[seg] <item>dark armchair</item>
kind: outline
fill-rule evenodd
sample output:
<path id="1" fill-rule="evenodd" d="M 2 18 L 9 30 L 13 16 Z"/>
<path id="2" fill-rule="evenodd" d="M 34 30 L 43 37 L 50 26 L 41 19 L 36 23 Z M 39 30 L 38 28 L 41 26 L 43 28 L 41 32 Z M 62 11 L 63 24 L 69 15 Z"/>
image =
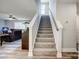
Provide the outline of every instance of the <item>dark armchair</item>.
<path id="1" fill-rule="evenodd" d="M 10 38 L 9 31 L 8 33 L 9 29 L 8 27 L 3 27 L 2 29 L 3 35 L 2 40 L 3 38 L 3 41 L 9 42 Z"/>

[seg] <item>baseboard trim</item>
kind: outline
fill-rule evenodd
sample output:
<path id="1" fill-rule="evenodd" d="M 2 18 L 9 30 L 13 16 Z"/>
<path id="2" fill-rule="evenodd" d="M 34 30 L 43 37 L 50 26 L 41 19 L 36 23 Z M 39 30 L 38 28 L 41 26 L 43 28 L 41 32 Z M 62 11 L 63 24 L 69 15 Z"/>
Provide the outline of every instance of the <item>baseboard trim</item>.
<path id="1" fill-rule="evenodd" d="M 76 48 L 63 48 L 63 51 L 61 52 L 77 52 Z"/>

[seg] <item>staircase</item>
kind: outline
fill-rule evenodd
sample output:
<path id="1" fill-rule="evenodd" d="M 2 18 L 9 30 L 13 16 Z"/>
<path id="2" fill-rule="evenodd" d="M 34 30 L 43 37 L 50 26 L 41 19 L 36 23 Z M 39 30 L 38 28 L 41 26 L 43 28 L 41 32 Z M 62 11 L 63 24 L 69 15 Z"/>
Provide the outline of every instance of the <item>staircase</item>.
<path id="1" fill-rule="evenodd" d="M 57 54 L 55 41 L 54 36 L 53 34 L 51 25 L 49 16 L 42 16 L 41 19 L 40 25 L 38 30 L 37 37 L 34 47 L 33 52 L 33 58 L 36 59 L 73 59 L 69 56 L 64 56 L 61 58 L 57 58 L 56 54 L 57 56 Z"/>
<path id="2" fill-rule="evenodd" d="M 38 32 L 37 37 L 34 48 L 33 55 L 36 56 L 47 56 L 45 57 L 50 56 L 55 56 L 56 58 L 56 52 L 55 41 L 53 35 L 52 28 L 50 22 L 50 20 L 48 16 L 43 16 L 42 15 L 41 20 Z"/>

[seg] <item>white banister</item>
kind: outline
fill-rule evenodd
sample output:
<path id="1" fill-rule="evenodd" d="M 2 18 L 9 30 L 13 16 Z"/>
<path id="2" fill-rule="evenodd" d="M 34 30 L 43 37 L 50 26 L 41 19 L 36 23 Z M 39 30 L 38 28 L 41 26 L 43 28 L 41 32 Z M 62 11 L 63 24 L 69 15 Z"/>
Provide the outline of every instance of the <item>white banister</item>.
<path id="1" fill-rule="evenodd" d="M 33 50 L 36 38 L 39 26 L 40 22 L 40 18 L 42 17 L 38 14 L 36 14 L 32 20 L 29 25 L 29 51 L 28 56 L 33 56 Z"/>
<path id="2" fill-rule="evenodd" d="M 51 9 L 49 13 L 51 24 L 52 28 L 55 40 L 56 47 L 57 51 L 57 57 L 60 57 L 61 59 L 62 55 L 62 38 L 63 40 L 62 36 L 63 37 L 62 33 L 63 31 L 63 27 L 58 20 L 55 20 L 53 16 Z"/>

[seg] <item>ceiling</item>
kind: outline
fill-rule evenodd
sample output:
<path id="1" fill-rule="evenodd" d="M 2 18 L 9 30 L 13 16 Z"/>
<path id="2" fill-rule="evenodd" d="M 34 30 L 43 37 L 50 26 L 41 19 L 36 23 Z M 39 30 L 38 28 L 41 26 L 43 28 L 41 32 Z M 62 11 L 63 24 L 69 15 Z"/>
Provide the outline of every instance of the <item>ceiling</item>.
<path id="1" fill-rule="evenodd" d="M 0 0 L 0 15 L 3 15 L 1 16 L 6 15 L 5 16 L 7 15 L 7 17 L 10 15 L 12 15 L 18 18 L 30 19 L 31 20 L 34 16 L 36 12 L 37 9 L 36 0 Z M 75 3 L 76 1 L 79 2 L 79 0 L 57 0 L 57 2 L 66 3 Z M 41 0 L 41 3 L 48 3 L 50 1 L 48 0 Z M 1 17 L 1 18 L 2 18 L 3 17 Z"/>
<path id="2" fill-rule="evenodd" d="M 41 0 L 41 3 L 48 3 L 50 1 L 48 0 Z"/>
<path id="3" fill-rule="evenodd" d="M 79 0 L 76 0 L 77 3 L 79 3 Z"/>
<path id="4" fill-rule="evenodd" d="M 19 17 L 32 19 L 36 12 L 36 4 L 35 0 L 0 0 L 0 14 L 15 15 L 13 16 Z"/>
<path id="5" fill-rule="evenodd" d="M 55 0 L 62 3 L 76 3 L 77 0 Z"/>

